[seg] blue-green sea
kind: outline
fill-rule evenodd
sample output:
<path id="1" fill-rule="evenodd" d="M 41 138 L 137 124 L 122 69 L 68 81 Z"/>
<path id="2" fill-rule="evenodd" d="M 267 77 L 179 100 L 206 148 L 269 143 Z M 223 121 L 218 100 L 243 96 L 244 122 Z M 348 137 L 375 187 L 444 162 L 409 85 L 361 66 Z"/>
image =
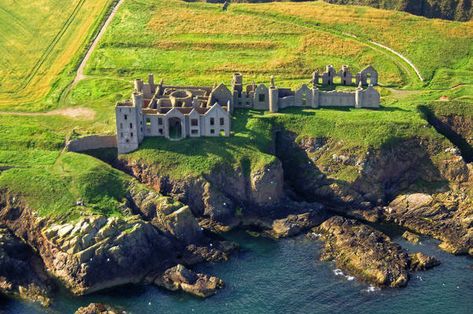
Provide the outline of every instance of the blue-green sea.
<path id="1" fill-rule="evenodd" d="M 80 306 L 86 305 L 91 302 L 101 302 L 120 306 L 129 313 L 306 313 L 473 313 L 473 259 L 465 256 L 453 256 L 438 249 L 436 240 L 424 238 L 421 245 L 414 245 L 405 241 L 397 234 L 390 234 L 394 240 L 410 251 L 420 251 L 437 257 L 442 262 L 440 266 L 429 271 L 413 274 L 407 287 L 400 289 L 387 289 L 379 290 L 357 281 L 347 275 L 337 274 L 334 263 L 318 261 L 321 243 L 300 237 L 276 241 L 261 237 L 253 237 L 242 231 L 227 235 L 227 238 L 239 243 L 242 248 L 229 262 L 197 266 L 196 270 L 217 275 L 225 281 L 226 287 L 213 297 L 203 300 L 189 296 L 183 293 L 174 293 L 150 286 L 129 286 L 84 297 L 74 297 L 64 292 L 56 296 L 54 305 L 46 310 L 32 304 L 14 300 L 0 299 L 0 312 L 9 313 L 72 313 Z"/>

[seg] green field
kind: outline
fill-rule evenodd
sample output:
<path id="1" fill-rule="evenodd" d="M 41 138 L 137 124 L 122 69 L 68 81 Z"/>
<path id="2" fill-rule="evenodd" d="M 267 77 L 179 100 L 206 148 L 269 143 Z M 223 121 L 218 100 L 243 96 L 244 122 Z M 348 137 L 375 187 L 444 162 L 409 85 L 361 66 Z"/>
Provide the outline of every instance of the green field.
<path id="1" fill-rule="evenodd" d="M 268 82 L 270 75 L 275 74 L 277 85 L 294 87 L 308 82 L 313 70 L 331 63 L 338 68 L 346 63 L 355 71 L 371 63 L 379 70 L 381 79 L 382 109 L 374 111 L 349 109 L 288 110 L 275 114 L 252 111 L 238 111 L 233 118 L 232 138 L 185 139 L 178 144 L 161 139 L 148 139 L 139 151 L 122 157 L 156 163 L 157 171 L 175 177 L 198 176 L 222 165 L 240 167 L 253 172 L 276 159 L 269 152 L 272 128 L 281 126 L 296 133 L 299 137 L 316 136 L 338 139 L 346 146 L 362 150 L 372 147 L 378 147 L 399 139 L 419 137 L 444 140 L 424 119 L 418 108 L 427 103 L 437 103 L 438 99 L 462 101 L 461 111 L 473 111 L 473 24 L 427 19 L 403 13 L 360 7 L 330 5 L 323 2 L 298 3 L 232 4 L 226 13 L 217 5 L 197 2 L 189 3 L 178 0 L 125 0 L 86 67 L 86 78 L 74 86 L 70 85 L 81 57 L 113 1 L 76 1 L 66 4 L 58 1 L 44 0 L 33 3 L 21 1 L 21 10 L 13 11 L 19 1 L 0 1 L 0 43 L 8 48 L 0 52 L 0 166 L 15 168 L 0 173 L 0 186 L 20 192 L 25 185 L 25 192 L 36 206 L 46 212 L 59 213 L 80 198 L 88 199 L 92 211 L 101 211 L 110 203 L 110 214 L 115 213 L 122 196 L 100 191 L 100 187 L 91 185 L 93 198 L 85 191 L 90 172 L 103 171 L 105 178 L 114 177 L 112 186 L 117 186 L 128 176 L 118 179 L 114 170 L 90 157 L 77 154 L 64 154 L 62 150 L 67 138 L 91 134 L 113 134 L 115 130 L 114 119 L 114 103 L 129 96 L 134 78 L 144 77 L 150 72 L 172 84 L 212 84 L 218 82 L 230 83 L 232 72 L 244 72 L 247 82 Z M 386 45 L 404 55 L 418 68 L 425 80 L 421 81 L 411 66 L 392 52 L 375 45 L 372 41 Z M 68 108 L 85 111 L 83 115 L 74 116 L 63 113 Z M 443 102 L 454 111 L 457 102 Z M 58 206 L 52 204 L 59 193 Z M 93 163 L 93 168 L 83 165 Z"/>
<path id="2" fill-rule="evenodd" d="M 22 0 L 0 0 L 0 44 L 2 48 L 0 52 L 0 111 L 39 111 L 57 106 L 54 97 L 46 99 L 53 91 L 59 92 L 68 82 L 79 59 L 113 0 L 73 0 L 68 2 L 53 0 L 26 1 Z"/>

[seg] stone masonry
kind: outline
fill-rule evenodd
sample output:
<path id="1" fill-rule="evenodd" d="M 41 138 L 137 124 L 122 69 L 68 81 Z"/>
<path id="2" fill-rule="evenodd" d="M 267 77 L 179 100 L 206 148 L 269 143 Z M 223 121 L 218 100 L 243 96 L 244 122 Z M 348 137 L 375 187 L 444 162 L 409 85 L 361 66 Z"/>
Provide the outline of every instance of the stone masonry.
<path id="1" fill-rule="evenodd" d="M 370 66 L 353 76 L 346 65 L 337 73 L 332 66 L 327 66 L 325 72 L 321 74 L 316 70 L 313 74 L 310 87 L 305 84 L 295 90 L 288 88 L 277 87 L 272 76 L 269 87 L 263 84 L 243 86 L 243 75 L 239 73 L 234 73 L 230 91 L 224 84 L 210 86 L 182 86 L 164 85 L 163 81 L 155 85 L 153 74 L 149 75 L 147 84 L 140 79 L 135 80 L 135 87 L 130 100 L 116 104 L 117 146 L 119 154 L 126 153 L 136 150 L 145 137 L 157 136 L 166 138 L 170 140 L 179 140 L 186 137 L 219 136 L 230 136 L 231 115 L 234 108 L 249 108 L 277 112 L 281 109 L 289 107 L 305 107 L 310 108 L 333 107 L 380 108 L 380 93 L 372 87 L 378 83 L 378 74 L 374 68 Z M 353 91 L 327 91 L 319 90 L 318 86 L 329 86 L 338 84 L 359 86 Z"/>

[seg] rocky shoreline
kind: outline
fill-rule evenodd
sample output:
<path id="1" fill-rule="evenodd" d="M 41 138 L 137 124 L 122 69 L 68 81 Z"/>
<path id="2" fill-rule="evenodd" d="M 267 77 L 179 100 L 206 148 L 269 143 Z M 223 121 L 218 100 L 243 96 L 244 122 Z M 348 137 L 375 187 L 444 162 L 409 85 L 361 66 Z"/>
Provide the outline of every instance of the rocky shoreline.
<path id="1" fill-rule="evenodd" d="M 0 192 L 0 221 L 4 226 L 0 234 L 0 250 L 7 266 L 19 259 L 19 265 L 35 260 L 36 273 L 26 272 L 17 279 L 3 275 L 0 290 L 3 294 L 26 298 L 48 306 L 51 279 L 57 280 L 75 294 L 82 295 L 125 284 L 154 284 L 173 291 L 181 290 L 199 297 L 211 296 L 224 286 L 217 277 L 192 272 L 192 265 L 204 262 L 220 262 L 228 260 L 238 245 L 220 240 L 218 234 L 237 228 L 246 228 L 275 239 L 317 233 L 325 244 L 321 259 L 334 261 L 337 267 L 363 281 L 382 287 L 402 287 L 408 284 L 410 273 L 431 268 L 440 263 L 434 258 L 418 253 L 408 254 L 405 250 L 367 222 L 386 222 L 408 229 L 404 237 L 413 242 L 419 241 L 417 234 L 433 237 L 441 241 L 440 248 L 454 254 L 473 254 L 473 216 L 470 204 L 470 164 L 465 163 L 456 151 L 444 145 L 415 139 L 407 140 L 389 148 L 363 151 L 329 139 L 311 138 L 297 139 L 293 133 L 280 131 L 272 150 L 278 159 L 253 172 L 247 173 L 240 169 L 217 169 L 209 175 L 179 180 L 160 175 L 151 164 L 122 159 L 114 161 L 114 166 L 134 176 L 122 211 L 127 215 L 119 217 L 107 217 L 102 215 L 82 216 L 72 221 L 40 217 L 21 196 L 6 190 Z M 11 256 L 6 248 L 12 245 L 31 252 L 20 257 Z M 349 180 L 336 179 L 337 173 L 349 170 L 353 177 Z M 418 181 L 430 182 L 419 189 Z"/>

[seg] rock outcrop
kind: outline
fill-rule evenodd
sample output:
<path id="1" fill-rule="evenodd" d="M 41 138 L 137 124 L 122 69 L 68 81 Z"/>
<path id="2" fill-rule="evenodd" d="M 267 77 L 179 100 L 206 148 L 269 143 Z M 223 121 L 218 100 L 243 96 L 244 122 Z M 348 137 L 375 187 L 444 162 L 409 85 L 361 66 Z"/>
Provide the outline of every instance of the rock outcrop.
<path id="1" fill-rule="evenodd" d="M 0 220 L 19 237 L 26 240 L 29 245 L 36 249 L 44 262 L 48 272 L 62 281 L 73 293 L 84 294 L 123 284 L 138 283 L 144 279 L 150 272 L 161 271 L 174 264 L 184 256 L 187 244 L 182 242 L 188 238 L 181 224 L 186 227 L 190 225 L 201 232 L 196 222 L 188 222 L 190 211 L 184 207 L 175 211 L 170 210 L 172 215 L 167 224 L 161 224 L 162 232 L 150 222 L 145 221 L 138 216 L 108 217 L 98 215 L 81 217 L 75 220 L 64 222 L 38 217 L 35 211 L 28 206 L 21 198 L 11 194 L 7 191 L 1 191 L 0 196 Z M 178 238 L 182 236 L 183 241 Z"/>
<path id="2" fill-rule="evenodd" d="M 401 287 L 406 285 L 409 279 L 409 256 L 400 246 L 394 243 L 384 234 L 372 228 L 353 220 L 336 216 L 327 220 L 313 231 L 322 233 L 321 239 L 325 242 L 324 249 L 320 259 L 325 260 L 334 260 L 338 268 L 360 279 L 379 286 L 390 287 Z"/>
<path id="3" fill-rule="evenodd" d="M 119 309 L 109 305 L 100 303 L 92 303 L 87 306 L 83 307 L 81 307 L 74 313 L 77 314 L 126 314 L 126 311 L 122 310 Z"/>
<path id="4" fill-rule="evenodd" d="M 428 256 L 420 252 L 416 253 L 414 253 L 409 255 L 410 259 L 410 270 L 413 271 L 421 271 L 430 269 L 436 266 L 440 265 L 440 261 L 438 260 L 434 257 Z"/>
<path id="5" fill-rule="evenodd" d="M 470 200 L 466 195 L 455 192 L 447 192 L 431 195 L 420 193 L 401 195 L 391 202 L 385 210 L 385 214 L 388 220 L 422 234 L 429 235 L 442 241 L 439 247 L 448 252 L 455 254 L 468 254 L 473 255 L 473 213 Z"/>
<path id="6" fill-rule="evenodd" d="M 408 241 L 414 244 L 418 244 L 420 241 L 420 237 L 418 235 L 408 231 L 405 231 L 402 235 L 403 238 Z"/>
<path id="7" fill-rule="evenodd" d="M 166 289 L 173 291 L 181 290 L 196 296 L 205 298 L 215 294 L 218 290 L 222 288 L 224 284 L 222 280 L 216 277 L 194 272 L 179 264 L 166 270 L 163 274 L 156 277 L 153 282 L 157 285 Z"/>
<path id="8" fill-rule="evenodd" d="M 323 207 L 319 207 L 309 211 L 298 214 L 291 214 L 284 218 L 274 220 L 272 224 L 272 229 L 267 232 L 270 236 L 275 238 L 279 238 L 295 236 L 312 228 L 321 224 L 325 220 L 330 216 Z"/>
<path id="9" fill-rule="evenodd" d="M 141 182 L 153 187 L 157 191 L 162 194 L 171 196 L 175 199 L 189 206 L 196 217 L 206 217 L 213 221 L 223 229 L 227 230 L 237 225 L 239 221 L 236 212 L 237 207 L 250 207 L 260 210 L 271 207 L 279 203 L 285 196 L 283 188 L 283 172 L 281 162 L 277 159 L 261 168 L 247 173 L 241 168 L 236 169 L 223 167 L 218 167 L 209 174 L 201 177 L 194 178 L 176 179 L 162 175 L 156 170 L 154 165 L 132 160 L 120 159 L 115 162 L 115 166 L 134 176 Z"/>
<path id="10" fill-rule="evenodd" d="M 42 262 L 40 258 L 34 254 L 33 250 L 25 243 L 16 237 L 4 227 L 0 227 L 0 293 L 10 296 L 17 297 L 30 301 L 37 302 L 45 306 L 49 306 L 51 302 L 50 297 L 51 287 L 51 282 L 47 275 Z"/>
<path id="11" fill-rule="evenodd" d="M 363 212 L 383 204 L 403 190 L 407 190 L 414 184 L 420 180 L 434 184 L 441 185 L 446 179 L 460 181 L 468 178 L 468 168 L 463 161 L 453 154 L 444 152 L 443 144 L 414 138 L 391 145 L 375 149 L 366 149 L 359 147 L 353 147 L 342 142 L 324 138 L 309 138 L 297 139 L 295 133 L 281 132 L 278 137 L 277 144 L 277 155 L 282 160 L 286 182 L 296 194 L 306 201 L 322 201 L 328 204 L 333 204 L 334 209 L 361 219 L 365 219 Z M 442 159 L 433 157 L 442 154 Z M 437 160 L 435 165 L 431 160 Z"/>

